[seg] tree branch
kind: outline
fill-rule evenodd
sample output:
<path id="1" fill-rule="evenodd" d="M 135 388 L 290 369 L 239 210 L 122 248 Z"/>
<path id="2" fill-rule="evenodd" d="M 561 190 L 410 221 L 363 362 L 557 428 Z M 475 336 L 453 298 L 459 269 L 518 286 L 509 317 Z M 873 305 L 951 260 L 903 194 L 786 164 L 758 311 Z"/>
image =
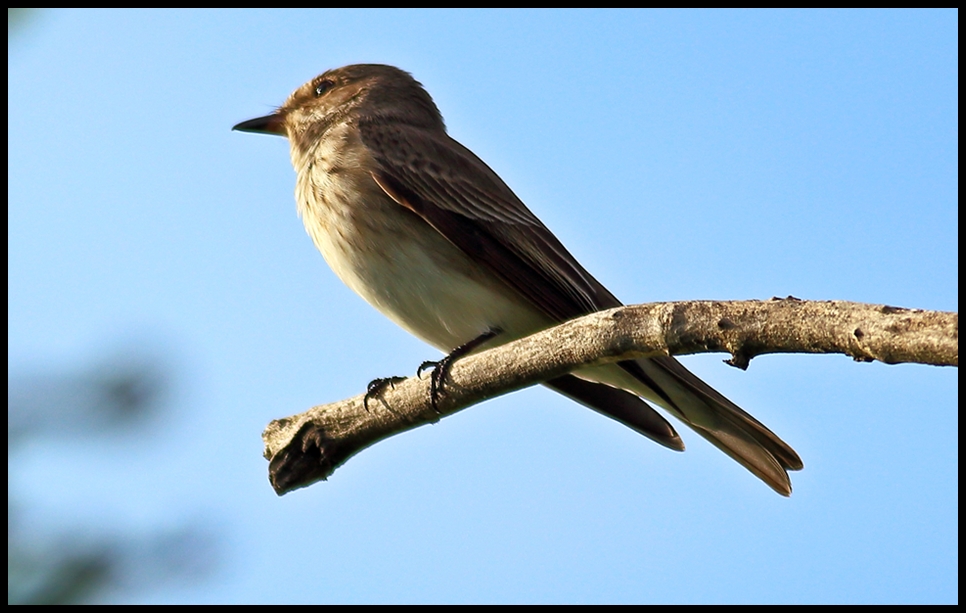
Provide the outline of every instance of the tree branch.
<path id="1" fill-rule="evenodd" d="M 388 387 L 369 400 L 369 411 L 363 405 L 364 395 L 313 408 L 301 414 L 272 421 L 264 431 L 265 457 L 270 460 L 270 482 L 279 495 L 324 479 L 356 453 L 382 439 L 451 414 L 490 398 L 563 375 L 578 367 L 657 355 L 678 355 L 714 352 L 731 353 L 730 365 L 745 369 L 753 357 L 769 353 L 841 353 L 863 362 L 879 361 L 889 364 L 909 362 L 942 366 L 958 366 L 958 313 L 917 310 L 839 301 L 815 302 L 790 298 L 765 301 L 691 301 L 627 306 L 592 314 L 518 340 L 455 361 L 448 373 L 436 413 L 430 405 L 429 378 L 412 377 Z"/>

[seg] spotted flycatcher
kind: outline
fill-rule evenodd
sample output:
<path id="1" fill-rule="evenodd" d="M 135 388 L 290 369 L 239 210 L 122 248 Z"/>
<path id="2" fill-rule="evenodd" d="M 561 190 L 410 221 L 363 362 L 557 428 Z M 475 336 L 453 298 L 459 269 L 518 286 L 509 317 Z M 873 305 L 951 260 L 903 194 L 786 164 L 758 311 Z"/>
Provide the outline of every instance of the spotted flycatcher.
<path id="1" fill-rule="evenodd" d="M 236 130 L 287 136 L 295 169 L 297 209 L 311 238 L 335 273 L 354 291 L 401 327 L 445 352 L 501 344 L 582 315 L 622 305 L 620 301 L 588 273 L 494 171 L 469 150 L 448 136 L 440 113 L 429 94 L 409 73 L 387 65 L 353 65 L 325 72 L 299 88 L 273 114 L 236 124 Z M 683 450 L 683 443 L 671 425 L 643 399 L 660 405 L 781 494 L 790 495 L 791 485 L 786 471 L 803 468 L 795 451 L 756 419 L 725 398 L 670 357 L 654 357 L 589 368 L 546 382 L 547 386 L 625 424 L 668 448 Z"/>

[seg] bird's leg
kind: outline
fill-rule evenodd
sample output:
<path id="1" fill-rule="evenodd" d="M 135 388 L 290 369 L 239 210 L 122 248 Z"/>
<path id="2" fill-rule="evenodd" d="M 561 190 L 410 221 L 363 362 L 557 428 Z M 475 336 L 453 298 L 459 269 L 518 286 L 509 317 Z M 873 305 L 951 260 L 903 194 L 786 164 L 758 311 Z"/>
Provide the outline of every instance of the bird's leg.
<path id="1" fill-rule="evenodd" d="M 502 330 L 494 328 L 489 330 L 452 350 L 448 355 L 438 361 L 425 361 L 417 368 L 417 376 L 421 376 L 422 372 L 432 367 L 430 396 L 433 410 L 439 413 L 437 408 L 439 397 L 443 382 L 455 360 L 470 353 L 484 343 L 500 334 Z"/>
<path id="2" fill-rule="evenodd" d="M 407 377 L 395 376 L 390 377 L 373 379 L 367 386 L 367 391 L 364 397 L 363 402 L 365 410 L 369 411 L 368 401 L 373 397 L 379 394 L 388 386 L 394 389 L 394 384 L 400 382 L 404 381 Z"/>

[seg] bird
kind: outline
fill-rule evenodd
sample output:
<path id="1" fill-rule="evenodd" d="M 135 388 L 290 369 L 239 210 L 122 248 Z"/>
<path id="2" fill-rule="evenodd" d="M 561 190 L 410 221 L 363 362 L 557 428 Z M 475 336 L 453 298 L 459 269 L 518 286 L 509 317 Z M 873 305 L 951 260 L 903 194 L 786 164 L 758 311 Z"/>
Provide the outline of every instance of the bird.
<path id="1" fill-rule="evenodd" d="M 366 301 L 404 329 L 447 354 L 443 361 L 514 340 L 580 316 L 623 305 L 616 297 L 594 278 L 488 165 L 448 134 L 442 115 L 428 92 L 409 72 L 384 64 L 356 64 L 326 71 L 299 87 L 273 113 L 238 123 L 232 130 L 284 136 L 289 140 L 291 160 L 297 175 L 295 193 L 297 209 L 309 236 L 337 276 Z M 788 472 L 804 467 L 797 453 L 769 429 L 669 356 L 657 356 L 580 369 L 543 383 L 547 387 L 616 420 L 668 448 L 683 452 L 684 444 L 672 425 L 649 404 L 657 404 L 784 496 L 792 494 Z M 446 370 L 437 366 L 434 376 Z"/>

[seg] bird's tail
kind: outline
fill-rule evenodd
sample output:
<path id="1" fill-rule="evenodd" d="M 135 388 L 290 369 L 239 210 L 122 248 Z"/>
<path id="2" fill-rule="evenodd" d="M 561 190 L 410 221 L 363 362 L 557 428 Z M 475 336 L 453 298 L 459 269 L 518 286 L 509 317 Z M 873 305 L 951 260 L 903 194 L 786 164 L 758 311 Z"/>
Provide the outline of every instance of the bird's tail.
<path id="1" fill-rule="evenodd" d="M 787 496 L 791 494 L 791 483 L 786 471 L 803 469 L 803 464 L 797 453 L 767 427 L 698 378 L 676 360 L 668 356 L 634 361 L 629 370 L 632 375 L 641 374 L 633 372 L 638 366 L 646 378 L 643 383 L 657 387 L 659 398 L 651 398 L 663 405 L 698 433 L 761 479 L 780 494 Z"/>
<path id="2" fill-rule="evenodd" d="M 635 393 L 662 406 L 699 434 L 754 474 L 780 494 L 788 497 L 792 490 L 787 471 L 801 469 L 803 464 L 796 452 L 768 428 L 701 380 L 672 357 L 656 357 L 618 363 L 619 369 L 612 366 L 580 370 L 574 373 L 580 377 L 616 386 Z M 610 415 L 608 407 L 596 406 L 597 410 Z"/>

